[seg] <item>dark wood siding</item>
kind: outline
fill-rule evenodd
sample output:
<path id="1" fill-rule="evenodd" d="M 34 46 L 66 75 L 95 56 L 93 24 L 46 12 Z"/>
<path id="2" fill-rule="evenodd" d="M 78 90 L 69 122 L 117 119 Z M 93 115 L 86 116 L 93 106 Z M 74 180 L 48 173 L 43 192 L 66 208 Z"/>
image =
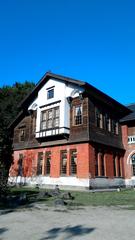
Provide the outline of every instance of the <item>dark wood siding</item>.
<path id="1" fill-rule="evenodd" d="M 97 107 L 101 109 L 103 109 L 104 113 L 108 113 L 111 117 L 111 118 L 115 120 L 115 119 L 118 120 L 114 113 L 115 112 L 108 108 L 107 109 L 106 105 L 96 101 L 95 99 L 89 98 L 86 96 L 81 99 L 78 97 L 73 99 L 72 102 L 70 110 L 70 133 L 69 137 L 64 135 L 60 136 L 54 136 L 49 138 L 36 139 L 35 136 L 35 121 L 36 113 L 31 115 L 26 115 L 19 123 L 15 128 L 14 131 L 14 149 L 22 149 L 36 147 L 56 145 L 68 143 L 90 142 L 101 144 L 118 148 L 123 149 L 122 140 L 121 130 L 121 126 L 119 124 L 119 134 L 115 134 L 111 131 L 108 131 L 103 128 L 97 127 L 96 124 L 95 107 Z M 74 125 L 74 107 L 81 104 L 82 104 L 82 123 L 78 125 Z M 20 141 L 20 134 L 22 129 L 24 129 L 25 134 L 24 135 L 24 141 Z"/>
<path id="2" fill-rule="evenodd" d="M 99 143 L 106 145 L 108 145 L 119 148 L 123 148 L 122 142 L 122 138 L 121 127 L 119 124 L 118 129 L 118 133 L 117 135 L 112 132 L 113 131 L 108 131 L 103 128 L 97 127 L 96 124 L 96 120 L 95 107 L 99 108 L 99 109 L 103 110 L 104 113 L 108 113 L 110 115 L 111 119 L 118 120 L 117 118 L 118 117 L 114 115 L 114 112 L 110 111 L 112 110 L 108 108 L 100 103 L 93 100 L 89 99 L 89 113 L 90 111 L 89 120 L 89 127 L 90 141 L 96 142 Z"/>
<path id="3" fill-rule="evenodd" d="M 36 113 L 31 115 L 26 115 L 15 128 L 14 131 L 13 143 L 13 147 L 16 149 L 23 149 L 27 147 L 31 147 L 38 146 L 38 143 L 36 139 L 35 138 L 35 131 L 36 117 Z M 21 132 L 24 131 L 24 138 L 22 141 L 21 136 Z"/>
<path id="4" fill-rule="evenodd" d="M 77 98 L 76 98 L 74 99 L 73 99 L 70 112 L 70 132 L 69 141 L 71 142 L 88 141 L 89 139 L 89 120 L 88 103 L 88 98 L 81 99 Z M 74 125 L 74 107 L 81 104 L 82 106 L 82 124 L 78 125 Z"/>

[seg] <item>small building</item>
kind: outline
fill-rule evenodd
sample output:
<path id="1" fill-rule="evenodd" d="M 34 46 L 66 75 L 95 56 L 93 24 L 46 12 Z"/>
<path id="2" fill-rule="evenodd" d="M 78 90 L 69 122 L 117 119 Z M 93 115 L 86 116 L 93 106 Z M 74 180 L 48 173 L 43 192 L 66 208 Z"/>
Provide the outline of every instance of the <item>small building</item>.
<path id="1" fill-rule="evenodd" d="M 127 107 L 133 112 L 131 113 L 122 119 L 121 120 L 123 136 L 123 141 L 124 147 L 126 150 L 124 157 L 124 169 L 125 177 L 124 175 L 126 185 L 131 186 L 135 186 L 135 104 L 131 104 Z"/>
<path id="2" fill-rule="evenodd" d="M 110 97 L 86 82 L 81 81 L 47 72 L 28 96 L 24 100 L 20 106 L 21 110 L 19 115 L 14 121 L 11 126 L 14 130 L 13 142 L 14 154 L 14 163 L 11 167 L 9 181 L 14 179 L 30 184 L 38 184 L 43 186 L 50 187 L 54 185 L 58 185 L 62 188 L 98 188 L 111 187 L 125 185 L 125 176 L 127 179 L 129 170 L 125 171 L 125 151 L 127 157 L 127 146 L 125 138 L 123 144 L 122 137 L 128 129 L 125 125 L 121 127 L 120 120 L 132 112 L 131 110 Z M 131 151 L 133 157 L 128 157 L 133 164 L 134 158 L 134 152 Z M 130 127 L 128 136 L 132 137 L 131 130 Z"/>

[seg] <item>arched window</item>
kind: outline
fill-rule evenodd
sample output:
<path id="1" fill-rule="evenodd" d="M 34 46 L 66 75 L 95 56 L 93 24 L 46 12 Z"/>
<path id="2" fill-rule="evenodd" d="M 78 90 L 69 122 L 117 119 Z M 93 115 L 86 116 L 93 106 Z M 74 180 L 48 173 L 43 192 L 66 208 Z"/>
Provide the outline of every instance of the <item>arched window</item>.
<path id="1" fill-rule="evenodd" d="M 135 175 L 135 152 L 131 157 L 132 163 L 133 175 L 134 177 Z"/>

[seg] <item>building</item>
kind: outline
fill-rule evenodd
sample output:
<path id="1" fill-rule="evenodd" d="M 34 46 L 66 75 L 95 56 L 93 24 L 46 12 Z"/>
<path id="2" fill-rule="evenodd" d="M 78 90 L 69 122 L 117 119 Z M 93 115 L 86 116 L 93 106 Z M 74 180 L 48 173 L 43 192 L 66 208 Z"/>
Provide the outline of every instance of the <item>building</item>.
<path id="1" fill-rule="evenodd" d="M 130 104 L 132 105 L 128 105 L 128 108 L 133 112 L 131 113 L 122 119 L 121 120 L 123 136 L 123 141 L 124 147 L 126 150 L 124 157 L 124 171 L 125 177 L 124 175 L 126 185 L 131 186 L 135 186 L 135 104 Z"/>
<path id="2" fill-rule="evenodd" d="M 9 180 L 14 179 L 30 184 L 38 184 L 48 186 L 58 185 L 64 188 L 69 188 L 73 187 L 80 188 L 89 188 L 110 187 L 124 185 L 126 176 L 125 169 L 125 154 L 127 146 L 125 136 L 123 144 L 122 137 L 127 129 L 127 125 L 121 127 L 120 120 L 130 114 L 131 110 L 113 99 L 86 82 L 76 80 L 47 72 L 28 96 L 20 105 L 21 111 L 11 126 L 14 130 L 13 144 L 14 152 L 14 163 L 10 170 L 10 176 Z M 122 124 L 126 124 L 124 120 Z"/>

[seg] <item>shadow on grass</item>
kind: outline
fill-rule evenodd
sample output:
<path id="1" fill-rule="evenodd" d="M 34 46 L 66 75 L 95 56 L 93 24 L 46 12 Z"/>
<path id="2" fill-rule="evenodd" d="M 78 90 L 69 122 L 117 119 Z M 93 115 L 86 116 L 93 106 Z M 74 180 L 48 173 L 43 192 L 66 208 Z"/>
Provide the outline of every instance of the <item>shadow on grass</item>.
<path id="1" fill-rule="evenodd" d="M 62 239 L 66 240 L 73 239 L 73 237 L 78 236 L 82 236 L 88 234 L 90 234 L 93 230 L 94 232 L 95 228 L 88 228 L 81 225 L 71 226 L 67 225 L 69 226 L 67 226 L 63 228 L 53 228 L 48 231 L 47 232 L 47 237 L 44 237 L 39 240 L 43 240 L 56 239 L 57 237 L 61 238 L 59 237 L 65 237 Z M 63 235 L 65 236 L 62 236 Z"/>

